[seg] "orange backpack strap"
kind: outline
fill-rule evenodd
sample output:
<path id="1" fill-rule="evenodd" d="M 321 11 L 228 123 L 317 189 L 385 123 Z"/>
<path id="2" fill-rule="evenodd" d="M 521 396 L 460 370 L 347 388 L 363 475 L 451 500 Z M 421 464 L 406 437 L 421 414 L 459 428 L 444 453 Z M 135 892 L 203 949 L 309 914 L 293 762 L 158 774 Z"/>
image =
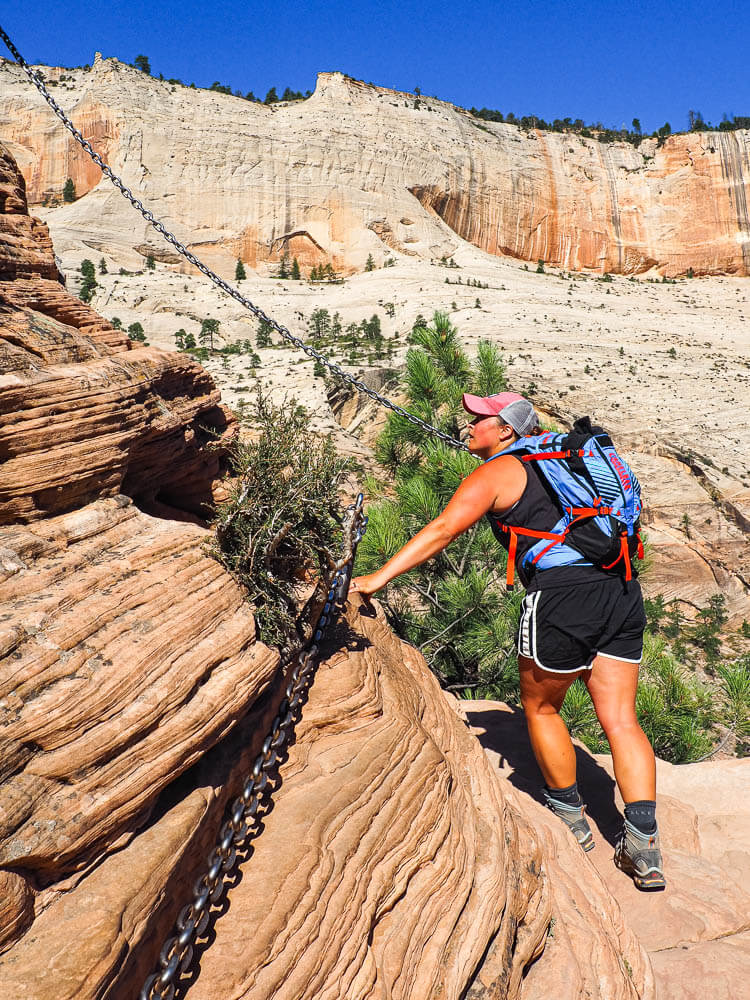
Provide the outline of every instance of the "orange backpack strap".
<path id="1" fill-rule="evenodd" d="M 568 530 L 559 534 L 515 526 L 500 524 L 500 529 L 510 534 L 506 572 L 506 588 L 511 591 L 514 585 L 515 559 L 517 548 L 518 535 L 550 540 L 550 545 L 545 548 L 545 552 L 554 545 L 563 541 Z"/>

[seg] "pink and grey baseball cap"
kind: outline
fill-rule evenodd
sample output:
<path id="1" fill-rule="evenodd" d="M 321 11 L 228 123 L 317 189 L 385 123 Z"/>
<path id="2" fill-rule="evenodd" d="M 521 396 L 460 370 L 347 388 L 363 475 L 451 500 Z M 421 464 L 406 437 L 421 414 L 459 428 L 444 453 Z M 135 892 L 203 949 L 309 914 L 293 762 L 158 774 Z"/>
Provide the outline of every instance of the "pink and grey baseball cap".
<path id="1" fill-rule="evenodd" d="M 462 405 L 467 412 L 476 416 L 499 416 L 503 422 L 508 424 L 521 436 L 530 435 L 539 424 L 539 420 L 532 403 L 517 393 L 511 392 L 504 392 L 485 397 L 481 397 L 466 393 L 462 396 Z"/>

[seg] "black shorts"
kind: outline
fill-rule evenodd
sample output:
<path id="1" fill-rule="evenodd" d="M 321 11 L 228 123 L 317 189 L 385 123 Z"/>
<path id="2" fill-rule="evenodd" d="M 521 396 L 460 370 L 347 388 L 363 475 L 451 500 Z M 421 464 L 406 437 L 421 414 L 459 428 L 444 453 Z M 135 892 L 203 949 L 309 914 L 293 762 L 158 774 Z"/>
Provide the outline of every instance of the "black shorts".
<path id="1" fill-rule="evenodd" d="M 599 653 L 625 662 L 640 663 L 643 646 L 643 634 L 646 622 L 640 585 L 634 578 L 626 585 L 621 578 L 606 577 L 600 580 L 540 590 L 527 594 L 522 603 L 517 639 L 518 654 L 534 660 L 539 668 L 556 673 L 568 673 L 591 667 L 594 657 Z"/>

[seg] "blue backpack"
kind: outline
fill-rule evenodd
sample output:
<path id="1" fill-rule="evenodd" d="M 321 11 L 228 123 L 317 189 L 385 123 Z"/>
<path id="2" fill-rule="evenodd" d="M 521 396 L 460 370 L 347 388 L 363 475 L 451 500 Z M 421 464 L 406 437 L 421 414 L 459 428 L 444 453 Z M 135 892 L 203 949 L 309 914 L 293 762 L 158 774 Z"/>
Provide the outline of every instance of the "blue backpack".
<path id="1" fill-rule="evenodd" d="M 541 531 L 523 526 L 498 525 L 510 534 L 506 582 L 509 589 L 513 585 L 517 535 L 539 538 L 539 542 L 524 554 L 524 565 L 530 564 L 539 569 L 570 563 L 571 547 L 600 569 L 609 570 L 621 563 L 627 581 L 632 578 L 632 558 L 643 558 L 639 519 L 642 509 L 640 484 L 625 460 L 619 456 L 608 434 L 585 417 L 578 420 L 569 434 L 547 433 L 537 436 L 521 438 L 499 455 L 514 454 L 524 462 L 532 463 L 546 491 L 560 511 L 560 518 L 550 531 Z M 563 556 L 562 548 L 568 549 L 568 556 Z"/>

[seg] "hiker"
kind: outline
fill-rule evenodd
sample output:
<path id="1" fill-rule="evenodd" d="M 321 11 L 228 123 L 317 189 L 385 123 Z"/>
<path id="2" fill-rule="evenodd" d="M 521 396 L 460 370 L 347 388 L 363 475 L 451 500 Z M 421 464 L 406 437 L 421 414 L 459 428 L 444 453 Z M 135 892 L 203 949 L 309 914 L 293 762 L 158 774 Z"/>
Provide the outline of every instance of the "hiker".
<path id="1" fill-rule="evenodd" d="M 566 691 L 578 676 L 586 685 L 611 748 L 615 777 L 626 806 L 624 828 L 615 850 L 615 863 L 632 877 L 640 890 L 665 888 L 655 813 L 655 756 L 636 718 L 635 699 L 645 620 L 641 591 L 623 544 L 623 558 L 606 570 L 551 532 L 560 523 L 561 511 L 538 469 L 542 462 L 523 460 L 507 450 L 539 440 L 539 422 L 532 403 L 515 393 L 506 392 L 486 397 L 463 394 L 463 407 L 473 417 L 468 428 L 468 452 L 485 461 L 460 484 L 444 511 L 421 530 L 375 573 L 354 578 L 350 589 L 368 598 L 396 577 L 436 555 L 486 514 L 496 536 L 509 551 L 508 582 L 516 572 L 526 589 L 517 637 L 521 698 L 532 748 L 546 784 L 542 792 L 547 806 L 570 827 L 585 852 L 595 846 L 576 781 L 576 758 L 570 735 L 559 713 Z M 550 553 L 545 560 L 525 558 L 535 545 Z M 614 454 L 620 470 L 626 465 Z"/>

